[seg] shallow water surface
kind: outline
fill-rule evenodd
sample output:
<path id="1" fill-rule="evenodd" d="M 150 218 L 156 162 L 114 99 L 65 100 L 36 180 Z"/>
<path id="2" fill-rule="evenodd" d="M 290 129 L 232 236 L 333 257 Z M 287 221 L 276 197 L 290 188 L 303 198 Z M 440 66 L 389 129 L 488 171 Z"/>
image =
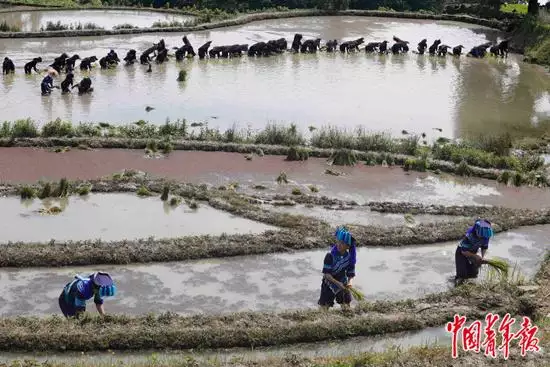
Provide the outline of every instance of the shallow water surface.
<path id="1" fill-rule="evenodd" d="M 56 23 L 61 22 L 60 24 L 76 26 L 80 23 L 82 25 L 92 23 L 104 29 L 112 29 L 115 25 L 128 24 L 133 26 L 142 28 L 151 27 L 154 22 L 170 22 L 174 21 L 183 22 L 193 19 L 195 17 L 177 14 L 173 14 L 141 10 L 96 10 L 75 10 L 31 11 L 5 12 L 0 13 L 0 23 L 5 22 L 9 25 L 19 27 L 22 32 L 34 32 L 41 31 L 41 28 L 45 28 L 48 22 Z"/>
<path id="2" fill-rule="evenodd" d="M 461 216 L 441 215 L 419 214 L 411 216 L 411 222 L 407 221 L 404 214 L 384 213 L 372 211 L 367 207 L 355 207 L 349 210 L 331 209 L 317 206 L 309 207 L 306 205 L 284 206 L 277 206 L 266 204 L 266 209 L 279 212 L 314 217 L 322 220 L 332 225 L 337 226 L 343 223 L 349 224 L 366 225 L 393 226 L 400 226 L 404 225 L 413 226 L 423 223 L 429 223 L 458 220 L 466 218 Z"/>
<path id="3" fill-rule="evenodd" d="M 549 78 L 535 67 L 524 63 L 511 54 L 507 60 L 419 56 L 412 53 L 405 55 L 367 55 L 363 52 L 349 55 L 320 53 L 315 55 L 287 54 L 266 58 L 238 58 L 218 60 L 187 60 L 178 64 L 173 60 L 161 65 L 153 64 L 153 73 L 146 73 L 146 66 L 118 66 L 116 70 L 94 69 L 90 74 L 95 88 L 92 95 L 60 95 L 58 89 L 49 97 L 40 96 L 41 75 L 25 76 L 21 69 L 24 63 L 39 55 L 49 61 L 63 52 L 77 53 L 82 57 L 94 55 L 101 58 L 113 47 L 122 58 L 130 48 L 142 51 L 163 37 L 168 48 L 182 45 L 182 34 L 156 34 L 73 38 L 1 40 L 0 53 L 11 56 L 19 69 L 16 75 L 3 76 L 0 86 L 0 105 L 5 120 L 30 117 L 44 122 L 58 117 L 74 121 L 102 121 L 126 123 L 143 119 L 162 124 L 166 118 L 208 121 L 211 127 L 229 128 L 235 124 L 239 128 L 261 129 L 268 121 L 295 122 L 303 132 L 311 125 L 318 126 L 333 124 L 349 128 L 364 125 L 370 130 L 386 130 L 398 136 L 404 130 L 419 133 L 425 132 L 429 138 L 475 135 L 489 131 L 520 131 L 535 134 L 538 128 L 532 123 L 550 116 L 550 107 L 548 101 Z M 348 16 L 344 17 L 311 17 L 261 21 L 242 26 L 187 34 L 195 49 L 210 39 L 215 45 L 251 43 L 282 37 L 291 40 L 295 32 L 303 33 L 305 39 L 317 37 L 342 40 L 364 37 L 366 41 L 392 40 L 393 34 L 410 41 L 412 50 L 421 39 L 426 38 L 431 42 L 437 37 L 449 45 L 463 44 L 468 50 L 475 45 L 499 39 L 495 31 L 477 26 L 448 22 Z M 175 81 L 181 68 L 187 70 L 187 79 L 184 83 Z M 75 75 L 77 82 L 86 74 L 78 70 Z M 22 99 L 26 101 L 25 110 L 16 102 Z M 153 106 L 154 110 L 146 113 L 145 106 Z"/>
<path id="4" fill-rule="evenodd" d="M 73 196 L 62 200 L 38 200 L 28 201 L 13 197 L 0 198 L 0 243 L 20 241 L 31 242 L 46 242 L 52 239 L 60 241 L 101 239 L 105 241 L 153 237 L 162 238 L 204 234 L 218 235 L 224 233 L 259 233 L 274 227 L 232 215 L 200 203 L 198 209 L 190 209 L 184 202 L 175 208 L 162 201 L 157 197 L 141 198 L 134 194 L 92 194 L 84 197 Z M 39 209 L 55 206 L 65 209 L 59 214 L 53 215 L 40 214 Z"/>
<path id="5" fill-rule="evenodd" d="M 24 314 L 31 315 L 58 313 L 57 299 L 63 286 L 77 273 L 84 274 L 97 270 L 108 271 L 113 277 L 119 290 L 116 297 L 105 302 L 108 312 L 136 314 L 169 311 L 185 314 L 200 313 L 213 314 L 248 310 L 263 311 L 316 307 L 320 288 L 322 263 L 326 251 L 320 250 L 291 253 L 203 260 L 197 261 L 126 266 L 82 267 L 16 269 L 0 269 L 0 286 L 3 291 L 0 297 L 0 313 L 5 316 Z M 358 253 L 357 278 L 353 283 L 363 291 L 369 300 L 412 298 L 447 289 L 450 285 L 447 278 L 454 275 L 454 254 L 457 242 L 449 242 L 426 246 L 403 248 L 359 248 Z M 526 276 L 531 277 L 537 269 L 550 239 L 550 226 L 535 226 L 496 235 L 490 246 L 488 257 L 502 257 L 517 264 Z"/>

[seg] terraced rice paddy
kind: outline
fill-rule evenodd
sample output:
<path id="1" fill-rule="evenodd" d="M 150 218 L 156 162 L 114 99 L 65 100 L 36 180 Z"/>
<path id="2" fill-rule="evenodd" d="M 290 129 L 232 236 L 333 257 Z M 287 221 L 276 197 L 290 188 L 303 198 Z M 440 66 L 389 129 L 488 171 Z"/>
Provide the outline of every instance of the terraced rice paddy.
<path id="1" fill-rule="evenodd" d="M 97 136 L 76 144 L 68 136 L 13 137 L 0 135 L 0 266 L 0 363 L 32 358 L 49 366 L 89 365 L 172 366 L 391 366 L 448 366 L 451 362 L 446 324 L 457 314 L 482 321 L 488 312 L 530 317 L 547 333 L 550 285 L 550 194 L 547 188 L 502 183 L 502 166 L 481 178 L 460 176 L 428 167 L 404 170 L 407 160 L 434 153 L 421 140 L 413 153 L 394 165 L 358 161 L 352 166 L 331 165 L 320 154 L 301 161 L 289 161 L 277 153 L 264 155 L 258 145 L 232 147 L 239 153 L 180 150 L 146 154 L 135 137 L 102 137 L 120 145 L 112 149 L 102 149 Z M 464 137 L 498 125 L 499 132 L 521 131 L 525 138 L 541 133 L 528 123 L 547 118 L 545 82 L 536 69 L 513 56 L 505 60 L 435 60 L 411 54 L 367 57 L 363 54 L 282 55 L 274 58 L 183 61 L 190 74 L 187 85 L 178 87 L 172 75 L 177 67 L 171 62 L 146 75 L 140 66 L 114 71 L 92 70 L 99 93 L 79 99 L 78 95 L 47 99 L 31 96 L 37 77 L 3 77 L 0 87 L 5 118 L 34 117 L 41 123 L 59 116 L 65 119 L 105 121 L 115 125 L 144 118 L 157 124 L 180 113 L 191 119 L 214 121 L 225 128 L 240 120 L 262 128 L 269 119 L 294 120 L 301 129 L 328 121 L 347 128 L 359 123 L 388 127 L 394 137 L 404 130 L 425 132 L 430 142 L 440 136 Z M 453 23 L 355 17 L 311 17 L 269 21 L 187 35 L 197 44 L 212 38 L 215 42 L 249 42 L 302 32 L 306 38 L 318 35 L 331 38 L 439 36 L 449 42 L 473 43 L 502 38 L 496 31 Z M 323 263 L 337 225 L 347 225 L 358 241 L 355 287 L 366 295 L 366 302 L 352 302 L 352 312 L 318 310 Z M 506 259 L 513 269 L 508 279 L 499 278 L 483 265 L 478 279 L 455 288 L 455 249 L 467 229 L 480 216 L 492 221 L 495 233 L 486 256 Z M 162 37 L 171 45 L 180 42 L 180 34 L 152 34 L 1 42 L 18 63 L 40 51 L 50 56 L 68 48 L 94 53 L 109 48 L 141 48 Z M 118 288 L 116 296 L 105 300 L 106 317 L 96 317 L 92 300 L 82 320 L 64 320 L 57 301 L 63 286 L 76 275 L 100 270 L 111 274 Z M 542 352 L 528 356 L 535 367 L 548 364 L 548 337 L 541 337 Z M 488 366 L 482 355 L 469 354 L 455 361 L 463 365 Z M 548 175 L 544 165 L 529 171 L 518 157 L 517 173 Z M 517 355 L 504 363 L 526 366 Z M 27 112 L 13 102 L 24 95 Z M 407 352 L 389 348 L 388 343 L 402 348 L 421 347 Z M 51 149 L 68 142 L 76 149 Z M 156 105 L 150 114 L 143 112 L 146 103 Z M 403 101 L 403 108 L 394 108 L 397 100 Z M 265 145 L 287 144 L 272 140 Z M 276 179 L 285 172 L 288 181 Z"/>

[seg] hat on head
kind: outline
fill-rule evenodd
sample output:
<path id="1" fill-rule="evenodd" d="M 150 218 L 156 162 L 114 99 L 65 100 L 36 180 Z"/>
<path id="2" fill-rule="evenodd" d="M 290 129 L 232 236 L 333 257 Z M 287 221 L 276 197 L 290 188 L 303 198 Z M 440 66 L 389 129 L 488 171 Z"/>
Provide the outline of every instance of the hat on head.
<path id="1" fill-rule="evenodd" d="M 474 228 L 476 235 L 483 238 L 488 239 L 492 237 L 494 233 L 493 232 L 492 225 L 490 221 L 485 219 L 477 219 L 474 225 Z"/>
<path id="2" fill-rule="evenodd" d="M 342 227 L 338 227 L 335 232 L 335 235 L 336 239 L 343 242 L 349 246 L 354 246 L 355 244 L 355 240 L 352 235 L 346 228 Z"/>
<path id="3" fill-rule="evenodd" d="M 95 285 L 101 287 L 106 287 L 111 286 L 113 285 L 113 281 L 111 277 L 108 273 L 100 272 L 96 272 L 91 275 L 90 278 Z"/>

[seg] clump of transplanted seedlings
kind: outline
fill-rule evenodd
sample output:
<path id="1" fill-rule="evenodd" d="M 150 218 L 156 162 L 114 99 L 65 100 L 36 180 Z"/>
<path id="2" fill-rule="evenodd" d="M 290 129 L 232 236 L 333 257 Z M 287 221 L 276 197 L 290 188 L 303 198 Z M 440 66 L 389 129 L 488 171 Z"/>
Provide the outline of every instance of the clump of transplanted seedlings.
<path id="1" fill-rule="evenodd" d="M 288 184 L 288 178 L 286 173 L 285 172 L 281 172 L 277 178 L 276 181 L 278 184 L 284 184 L 282 183 Z"/>
<path id="2" fill-rule="evenodd" d="M 26 186 L 21 187 L 19 191 L 19 192 L 21 199 L 31 199 L 35 197 L 36 196 L 36 192 L 34 188 L 24 185 Z"/>
<path id="3" fill-rule="evenodd" d="M 348 149 L 340 149 L 336 151 L 335 151 L 329 159 L 330 164 L 344 166 L 342 165 L 352 166 L 356 164 L 357 162 L 357 157 L 356 153 L 352 150 Z"/>
<path id="4" fill-rule="evenodd" d="M 170 189 L 169 185 L 164 185 L 163 190 L 161 196 L 161 200 L 163 201 L 167 201 L 169 196 L 170 190 Z"/>

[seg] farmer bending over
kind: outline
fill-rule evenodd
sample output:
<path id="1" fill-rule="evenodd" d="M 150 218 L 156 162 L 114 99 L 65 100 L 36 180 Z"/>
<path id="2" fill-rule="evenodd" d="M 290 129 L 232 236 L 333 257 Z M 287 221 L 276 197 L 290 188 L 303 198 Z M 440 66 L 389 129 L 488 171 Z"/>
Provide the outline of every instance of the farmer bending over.
<path id="1" fill-rule="evenodd" d="M 80 314 L 86 311 L 86 301 L 93 297 L 97 310 L 103 317 L 105 314 L 103 306 L 103 297 L 114 296 L 116 292 L 116 288 L 109 274 L 100 272 L 90 274 L 87 278 L 76 275 L 74 280 L 65 286 L 59 297 L 59 304 L 63 313 L 67 318 L 74 316 L 79 319 Z"/>
<path id="2" fill-rule="evenodd" d="M 355 276 L 356 252 L 356 241 L 351 234 L 345 229 L 340 227 L 335 231 L 336 242 L 329 253 L 327 253 L 324 260 L 323 273 L 324 274 L 321 286 L 320 298 L 318 303 L 322 308 L 327 309 L 334 306 L 334 300 L 341 305 L 343 310 L 349 310 L 351 301 L 351 293 L 346 289 L 351 286 L 351 281 Z"/>
<path id="3" fill-rule="evenodd" d="M 492 223 L 485 219 L 478 219 L 467 231 L 456 250 L 455 255 L 456 274 L 455 279 L 455 283 L 458 284 L 462 283 L 465 279 L 477 278 L 480 266 L 485 263 L 484 257 L 488 248 L 489 240 L 493 235 Z M 481 256 L 477 254 L 481 247 Z"/>

